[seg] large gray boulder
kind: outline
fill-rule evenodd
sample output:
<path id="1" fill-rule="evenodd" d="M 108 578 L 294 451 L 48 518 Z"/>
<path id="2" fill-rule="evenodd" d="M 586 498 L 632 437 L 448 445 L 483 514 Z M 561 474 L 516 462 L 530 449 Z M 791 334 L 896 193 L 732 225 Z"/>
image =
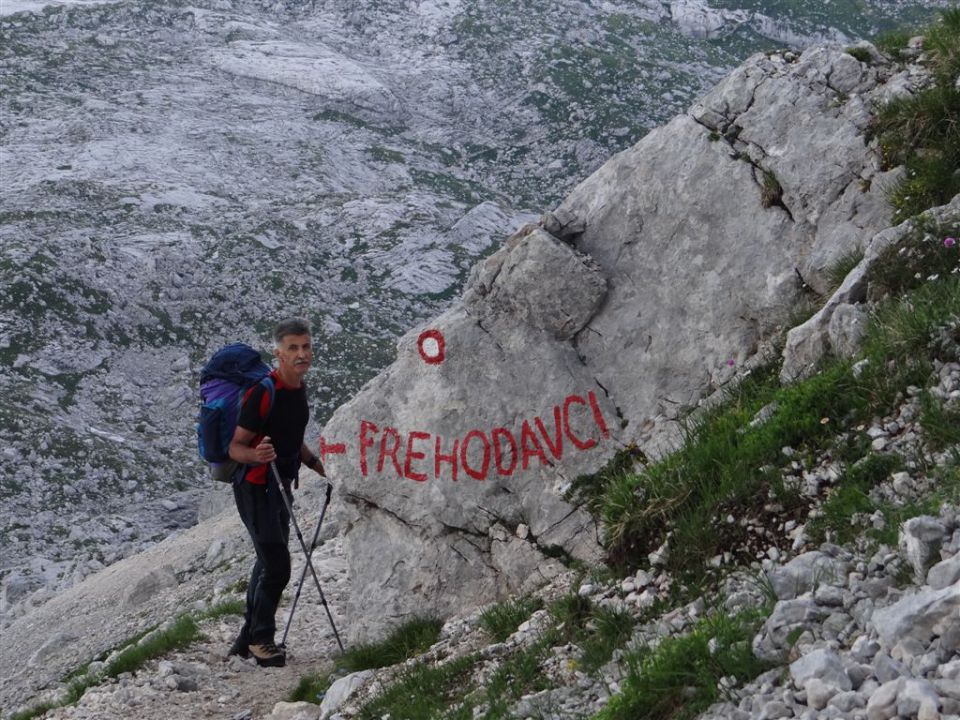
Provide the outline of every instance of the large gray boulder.
<path id="1" fill-rule="evenodd" d="M 654 457 L 676 446 L 681 417 L 757 361 L 770 337 L 787 323 L 805 292 L 825 290 L 827 265 L 888 226 L 890 213 L 883 189 L 889 182 L 866 138 L 873 98 L 908 91 L 912 78 L 879 61 L 867 65 L 837 47 L 811 49 L 792 62 L 784 55 L 756 55 L 687 112 L 611 159 L 537 226 L 526 227 L 474 270 L 463 297 L 445 313 L 400 339 L 397 360 L 336 411 L 324 430 L 325 463 L 340 485 L 345 548 L 350 558 L 355 640 L 370 637 L 414 614 L 446 615 L 543 581 L 558 572 L 554 556 L 595 559 L 600 551 L 597 529 L 587 514 L 563 496 L 577 474 L 595 471 L 629 440 Z"/>
<path id="2" fill-rule="evenodd" d="M 850 569 L 850 563 L 843 560 L 831 557 L 819 551 L 811 551 L 798 556 L 784 565 L 775 567 L 766 573 L 771 586 L 779 600 L 791 600 L 816 589 L 821 585 L 843 584 Z"/>
<path id="3" fill-rule="evenodd" d="M 345 518 L 345 548 L 355 560 L 350 563 L 355 638 L 373 637 L 385 627 L 413 614 L 448 614 L 553 577 L 558 565 L 546 555 L 567 554 L 585 560 L 598 559 L 597 529 L 587 513 L 562 499 L 572 479 L 601 465 L 620 445 L 621 431 L 615 408 L 569 341 L 597 310 L 606 293 L 606 282 L 596 266 L 586 257 L 542 230 L 527 227 L 474 270 L 463 302 L 399 340 L 397 361 L 336 413 L 324 430 L 325 443 L 343 442 L 345 452 L 325 458 L 329 474 L 336 479 L 350 509 Z"/>
<path id="4" fill-rule="evenodd" d="M 594 258 L 607 275 L 610 290 L 603 308 L 578 339 L 578 349 L 630 424 L 630 435 L 650 454 L 672 447 L 679 436 L 675 420 L 731 379 L 736 370 L 744 368 L 769 336 L 787 324 L 804 296 L 827 289 L 826 269 L 835 261 L 889 225 L 890 211 L 884 192 L 894 174 L 881 172 L 878 157 L 865 140 L 874 96 L 884 93 L 885 81 L 904 80 L 886 65 L 860 63 L 842 48 L 808 49 L 793 63 L 778 55 L 752 57 L 689 110 L 614 158 L 573 191 L 559 208 L 586 223 L 576 247 Z"/>
<path id="5" fill-rule="evenodd" d="M 906 596 L 897 602 L 876 612 L 873 621 L 882 642 L 886 647 L 892 647 L 905 638 L 914 638 L 922 642 L 927 642 L 933 637 L 942 635 L 950 628 L 960 623 L 960 580 L 953 585 L 937 590 L 923 588 Z"/>

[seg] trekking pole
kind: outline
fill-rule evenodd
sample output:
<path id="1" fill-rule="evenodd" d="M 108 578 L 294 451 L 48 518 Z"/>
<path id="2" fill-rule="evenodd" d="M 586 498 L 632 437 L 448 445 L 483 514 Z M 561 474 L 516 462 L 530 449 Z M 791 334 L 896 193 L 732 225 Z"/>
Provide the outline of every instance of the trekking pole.
<path id="1" fill-rule="evenodd" d="M 278 647 L 285 647 L 285 643 L 302 590 L 308 568 L 305 563 L 298 583 L 297 588 L 289 614 L 281 642 Z M 328 505 L 330 501 L 332 490 L 332 485 L 328 482 L 326 489 L 326 497 L 312 541 L 310 548 L 310 554 L 318 547 L 318 539 Z"/>
<path id="2" fill-rule="evenodd" d="M 298 540 L 304 553 L 307 566 L 311 573 L 317 588 L 321 602 L 325 610 L 340 650 L 344 653 L 344 647 L 342 643 L 323 592 L 316 572 L 311 560 L 311 555 L 307 548 L 298 524 L 293 513 L 290 501 L 287 496 L 279 473 L 277 469 L 275 461 L 270 461 L 270 468 L 275 479 L 283 501 L 292 522 Z"/>

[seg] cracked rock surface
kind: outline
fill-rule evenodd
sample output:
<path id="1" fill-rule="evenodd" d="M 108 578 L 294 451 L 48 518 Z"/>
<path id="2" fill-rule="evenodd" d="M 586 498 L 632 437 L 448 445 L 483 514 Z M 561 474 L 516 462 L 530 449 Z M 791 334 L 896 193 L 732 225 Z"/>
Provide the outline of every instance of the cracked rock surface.
<path id="1" fill-rule="evenodd" d="M 597 555 L 596 529 L 582 511 L 567 504 L 562 495 L 576 475 L 591 472 L 631 440 L 655 457 L 678 439 L 677 419 L 762 357 L 764 345 L 788 319 L 807 288 L 823 289 L 826 265 L 890 225 L 878 153 L 865 136 L 875 99 L 908 91 L 925 83 L 922 71 L 888 65 L 870 45 L 862 45 L 875 61 L 860 62 L 838 45 L 754 56 L 688 110 L 608 161 L 536 225 L 525 226 L 473 270 L 461 301 L 400 339 L 397 360 L 334 414 L 324 431 L 327 436 L 356 438 L 346 452 L 328 460 L 352 506 L 345 523 L 354 610 L 371 618 L 370 633 L 426 608 L 447 614 L 514 589 L 542 563 L 543 552 L 556 550 L 585 560 Z M 523 523 L 531 535 L 512 544 L 526 548 L 504 567 L 494 526 L 512 530 Z M 440 332 L 445 342 L 442 360 L 422 355 L 423 331 Z M 836 334 L 856 332 L 852 321 Z"/>

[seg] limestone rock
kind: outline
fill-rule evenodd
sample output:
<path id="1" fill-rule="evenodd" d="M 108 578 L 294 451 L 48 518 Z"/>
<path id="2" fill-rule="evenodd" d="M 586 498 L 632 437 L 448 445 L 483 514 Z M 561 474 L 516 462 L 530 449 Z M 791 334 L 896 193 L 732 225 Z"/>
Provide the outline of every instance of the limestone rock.
<path id="1" fill-rule="evenodd" d="M 801 632 L 821 622 L 828 614 L 824 609 L 820 608 L 814 603 L 806 599 L 783 600 L 776 604 L 773 611 L 764 623 L 760 632 L 755 637 L 752 645 L 755 656 L 770 662 L 781 663 L 787 659 L 792 646 L 791 638 L 795 638 Z"/>
<path id="2" fill-rule="evenodd" d="M 178 582 L 174 569 L 167 564 L 150 571 L 136 581 L 127 591 L 124 597 L 123 602 L 126 607 L 135 607 L 150 599 L 162 591 L 176 586 Z"/>
<path id="3" fill-rule="evenodd" d="M 462 300 L 399 340 L 397 360 L 335 412 L 323 432 L 327 442 L 344 443 L 344 451 L 324 459 L 350 509 L 339 513 L 349 561 L 358 637 L 370 637 L 415 612 L 450 613 L 495 599 L 522 578 L 547 577 L 545 557 L 560 552 L 576 558 L 598 558 L 597 531 L 587 514 L 563 495 L 576 475 L 596 471 L 623 444 L 632 440 L 654 458 L 673 447 L 680 436 L 678 419 L 763 358 L 762 348 L 790 317 L 804 292 L 800 280 L 817 292 L 826 289 L 826 269 L 833 261 L 888 226 L 889 210 L 883 188 L 886 178 L 865 140 L 877 98 L 898 72 L 888 63 L 863 64 L 837 46 L 812 48 L 796 58 L 754 56 L 685 113 L 609 160 L 536 225 L 528 224 L 473 270 Z M 489 532 L 497 524 L 512 534 L 522 524 L 530 528 L 526 541 L 510 559 Z M 703 3 L 672 2 L 671 15 L 702 18 L 707 33 L 716 25 Z M 857 323 L 841 323 L 845 309 L 835 322 L 834 342 L 853 342 Z M 827 326 L 839 297 L 818 330 L 815 357 L 831 346 Z M 863 290 L 861 277 L 842 290 L 847 305 Z M 783 638 L 777 638 L 768 652 L 781 654 Z M 900 77 L 904 91 L 920 77 Z"/>
<path id="4" fill-rule="evenodd" d="M 307 702 L 278 702 L 273 708 L 270 714 L 266 716 L 264 720 L 317 720 L 318 716 L 317 706 Z"/>
<path id="5" fill-rule="evenodd" d="M 928 516 L 921 516 L 910 519 L 903 524 L 899 536 L 899 546 L 906 560 L 913 569 L 915 577 L 922 581 L 926 574 L 928 563 L 942 545 L 946 535 L 946 529 L 939 519 Z"/>
<path id="6" fill-rule="evenodd" d="M 901 599 L 888 607 L 878 610 L 874 615 L 874 621 L 881 640 L 887 647 L 891 647 L 903 638 L 912 637 L 924 642 L 943 632 L 946 623 L 960 622 L 960 580 L 955 584 L 939 590 L 922 589 Z"/>
<path id="7" fill-rule="evenodd" d="M 476 290 L 475 303 L 480 314 L 486 316 L 504 315 L 528 323 L 534 328 L 546 331 L 559 340 L 569 339 L 582 329 L 597 310 L 606 292 L 606 281 L 595 264 L 546 232 L 535 230 L 522 237 L 516 245 L 506 248 L 484 262 L 496 268 L 486 273 L 480 272 L 468 290 Z M 552 281 L 544 282 L 545 277 Z"/>
<path id="8" fill-rule="evenodd" d="M 790 664 L 790 673 L 795 685 L 801 688 L 811 679 L 817 679 L 839 691 L 848 691 L 852 689 L 852 683 L 839 656 L 834 652 L 828 649 L 819 649 L 809 653 Z"/>
<path id="9" fill-rule="evenodd" d="M 863 67 L 838 47 L 805 51 L 798 63 L 775 63 L 765 55 L 754 56 L 683 115 L 621 152 L 575 189 L 559 208 L 585 220 L 586 227 L 576 246 L 599 262 L 611 288 L 601 310 L 578 337 L 578 349 L 632 426 L 633 437 L 648 454 L 661 452 L 678 439 L 675 419 L 729 379 L 729 367 L 747 367 L 763 341 L 785 322 L 800 298 L 798 275 L 816 291 L 826 287 L 825 271 L 832 261 L 887 226 L 889 211 L 879 183 L 861 183 L 879 174 L 862 138 L 870 117 L 868 98 L 883 85 L 887 70 Z M 839 104 L 830 78 L 842 69 L 844 92 L 852 86 L 862 99 Z M 763 185 L 776 181 L 782 202 L 765 207 Z M 737 277 L 737 289 L 724 286 L 729 277 Z"/>
<path id="10" fill-rule="evenodd" d="M 326 692 L 320 706 L 320 718 L 325 719 L 338 712 L 341 706 L 361 687 L 374 677 L 374 673 L 371 669 L 349 674 L 334 681 Z"/>
<path id="11" fill-rule="evenodd" d="M 885 683 L 869 697 L 867 705 L 867 720 L 890 720 L 898 715 L 897 706 L 897 699 L 906 681 L 904 677 Z"/>
<path id="12" fill-rule="evenodd" d="M 827 331 L 830 346 L 839 357 L 851 358 L 859 351 L 867 328 L 868 318 L 865 311 L 854 305 L 845 304 L 836 308 L 829 321 Z"/>
<path id="13" fill-rule="evenodd" d="M 932 566 L 927 574 L 926 582 L 931 588 L 939 590 L 954 584 L 960 580 L 960 553 Z"/>
<path id="14" fill-rule="evenodd" d="M 897 226 L 882 230 L 871 238 L 862 260 L 848 275 L 820 310 L 805 322 L 789 331 L 783 353 L 781 380 L 787 382 L 809 375 L 826 353 L 832 350 L 839 355 L 848 357 L 856 353 L 862 334 L 862 318 L 851 306 L 867 298 L 869 270 L 884 250 L 900 242 L 915 229 L 915 221 L 909 220 Z M 960 218 L 960 195 L 947 205 L 929 210 L 925 215 L 939 222 Z M 834 320 L 834 315 L 839 313 L 839 317 Z"/>
<path id="15" fill-rule="evenodd" d="M 464 302 L 400 339 L 397 361 L 336 412 L 324 431 L 325 438 L 352 439 L 344 453 L 326 459 L 327 468 L 351 509 L 344 515 L 345 548 L 355 559 L 350 564 L 354 611 L 369 621 L 356 624 L 359 637 L 373 636 L 413 613 L 451 614 L 554 572 L 543 552 L 557 548 L 583 560 L 600 557 L 593 518 L 563 499 L 570 480 L 597 467 L 617 449 L 620 430 L 615 407 L 582 362 L 568 339 L 595 313 L 605 293 L 605 280 L 592 261 L 542 230 L 528 227 L 474 270 Z M 495 525 L 514 528 L 528 527 L 522 553 L 494 552 L 489 530 Z"/>
<path id="16" fill-rule="evenodd" d="M 815 589 L 818 585 L 843 582 L 849 570 L 849 563 L 829 556 L 819 551 L 810 551 L 799 556 L 782 566 L 773 567 L 766 575 L 778 597 L 783 600 L 795 598 Z"/>
<path id="17" fill-rule="evenodd" d="M 672 21 L 684 32 L 695 38 L 714 38 L 745 22 L 750 17 L 745 11 L 722 11 L 708 7 L 702 0 L 670 0 L 670 13 Z"/>

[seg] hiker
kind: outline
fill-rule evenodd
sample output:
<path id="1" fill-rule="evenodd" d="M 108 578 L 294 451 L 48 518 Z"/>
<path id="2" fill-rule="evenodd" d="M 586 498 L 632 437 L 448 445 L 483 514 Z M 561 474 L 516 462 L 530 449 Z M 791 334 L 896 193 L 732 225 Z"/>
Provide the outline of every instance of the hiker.
<path id="1" fill-rule="evenodd" d="M 240 516 L 252 539 L 256 556 L 247 591 L 244 625 L 228 654 L 247 658 L 253 655 L 258 665 L 278 667 L 285 665 L 286 655 L 275 643 L 275 614 L 283 591 L 289 581 L 291 566 L 288 545 L 290 518 L 275 478 L 270 477 L 271 463 L 275 463 L 288 498 L 292 501 L 290 486 L 296 482 L 301 463 L 324 477 L 322 462 L 303 442 L 309 411 L 303 379 L 310 367 L 313 356 L 309 324 L 303 319 L 291 318 L 278 323 L 274 330 L 276 366 L 270 374 L 275 390 L 272 406 L 264 384 L 254 385 L 244 398 L 235 432 L 229 447 L 229 457 L 241 464 L 233 480 L 234 495 Z"/>

